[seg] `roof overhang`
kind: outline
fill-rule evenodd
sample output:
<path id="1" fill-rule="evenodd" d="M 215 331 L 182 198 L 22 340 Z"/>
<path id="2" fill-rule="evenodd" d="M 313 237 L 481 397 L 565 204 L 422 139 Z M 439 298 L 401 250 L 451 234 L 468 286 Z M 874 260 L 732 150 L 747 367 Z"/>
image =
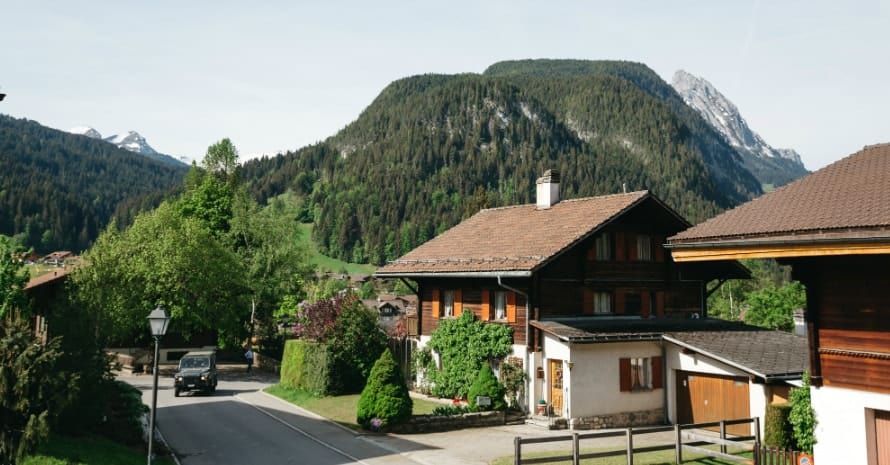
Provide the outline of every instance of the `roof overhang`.
<path id="1" fill-rule="evenodd" d="M 716 239 L 698 242 L 671 242 L 669 246 L 674 261 L 681 262 L 770 258 L 784 258 L 853 255 L 890 254 L 890 237 L 872 237 L 870 238 L 840 239 L 753 239 L 724 240 Z"/>
<path id="2" fill-rule="evenodd" d="M 531 277 L 533 272 L 530 270 L 524 270 L 520 271 L 489 271 L 467 272 L 392 272 L 374 273 L 373 276 L 377 278 L 405 278 L 409 279 L 426 278 L 526 278 Z"/>

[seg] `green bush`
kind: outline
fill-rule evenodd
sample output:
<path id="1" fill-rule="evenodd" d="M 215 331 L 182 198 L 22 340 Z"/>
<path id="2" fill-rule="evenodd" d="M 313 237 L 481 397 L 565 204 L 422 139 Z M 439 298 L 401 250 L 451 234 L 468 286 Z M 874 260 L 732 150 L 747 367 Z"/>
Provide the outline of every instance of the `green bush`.
<path id="1" fill-rule="evenodd" d="M 437 416 L 451 416 L 460 415 L 472 412 L 470 408 L 466 406 L 459 406 L 443 405 L 434 408 L 431 414 Z"/>
<path id="2" fill-rule="evenodd" d="M 107 393 L 105 409 L 105 421 L 102 425 L 100 432 L 109 439 L 128 445 L 138 445 L 143 443 L 142 428 L 141 420 L 144 414 L 149 413 L 149 407 L 142 402 L 142 394 L 139 389 L 125 382 L 115 380 L 106 385 Z"/>
<path id="3" fill-rule="evenodd" d="M 504 398 L 505 390 L 503 386 L 496 378 L 489 364 L 484 362 L 482 367 L 479 371 L 475 380 L 469 390 L 468 397 L 468 401 L 471 407 L 478 410 L 504 410 L 507 406 Z M 476 404 L 477 396 L 486 396 L 491 399 L 491 403 L 490 407 L 481 407 Z"/>
<path id="4" fill-rule="evenodd" d="M 764 429 L 764 442 L 767 446 L 785 449 L 791 448 L 793 443 L 791 426 L 788 419 L 791 409 L 791 405 L 787 403 L 768 405 L 766 409 Z"/>
<path id="5" fill-rule="evenodd" d="M 280 384 L 288 388 L 299 389 L 319 395 L 329 395 L 331 383 L 329 373 L 331 372 L 332 360 L 328 353 L 327 345 L 301 340 L 289 340 L 285 344 L 280 376 Z"/>
<path id="6" fill-rule="evenodd" d="M 387 348 L 374 365 L 359 399 L 357 410 L 357 423 L 366 429 L 378 429 L 403 422 L 411 416 L 413 403 L 398 365 L 391 351 Z"/>
<path id="7" fill-rule="evenodd" d="M 793 438 L 795 443 L 796 449 L 812 454 L 814 445 L 816 441 L 814 432 L 817 421 L 815 417 L 815 413 L 811 406 L 809 373 L 805 373 L 803 380 L 804 382 L 803 387 L 797 388 L 791 390 L 790 399 L 791 409 L 789 415 L 789 419 L 792 429 Z"/>

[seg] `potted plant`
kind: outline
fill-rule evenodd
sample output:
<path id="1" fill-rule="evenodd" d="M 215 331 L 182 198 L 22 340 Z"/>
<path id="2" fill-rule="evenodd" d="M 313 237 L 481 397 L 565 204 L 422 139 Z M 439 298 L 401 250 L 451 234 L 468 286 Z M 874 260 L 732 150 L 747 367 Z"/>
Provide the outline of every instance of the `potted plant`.
<path id="1" fill-rule="evenodd" d="M 540 415 L 544 415 L 546 414 L 547 404 L 546 400 L 542 398 L 538 400 L 537 407 L 537 413 Z"/>

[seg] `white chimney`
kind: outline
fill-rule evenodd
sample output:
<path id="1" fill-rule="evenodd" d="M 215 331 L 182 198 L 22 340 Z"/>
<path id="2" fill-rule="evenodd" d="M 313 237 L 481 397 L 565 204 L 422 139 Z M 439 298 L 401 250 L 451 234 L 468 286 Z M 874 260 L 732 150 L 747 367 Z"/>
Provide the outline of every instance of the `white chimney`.
<path id="1" fill-rule="evenodd" d="M 547 209 L 559 202 L 559 170 L 547 170 L 542 177 L 537 179 L 536 195 L 537 199 L 536 203 L 538 209 Z"/>

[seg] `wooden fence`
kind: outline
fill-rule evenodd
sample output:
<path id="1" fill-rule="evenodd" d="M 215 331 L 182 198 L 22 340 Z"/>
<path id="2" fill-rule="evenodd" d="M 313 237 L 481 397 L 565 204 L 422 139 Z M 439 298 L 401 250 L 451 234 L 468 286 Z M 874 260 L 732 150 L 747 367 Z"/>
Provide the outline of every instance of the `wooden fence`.
<path id="1" fill-rule="evenodd" d="M 728 447 L 754 450 L 754 444 L 760 444 L 759 429 L 759 418 L 753 418 L 694 424 L 641 428 L 628 428 L 616 431 L 587 433 L 541 438 L 529 438 L 515 437 L 514 442 L 514 465 L 527 465 L 553 463 L 570 461 L 574 465 L 579 465 L 580 461 L 586 459 L 621 456 L 626 457 L 627 465 L 633 465 L 634 454 L 666 450 L 674 450 L 677 464 L 682 463 L 683 450 L 743 463 L 770 463 L 768 462 L 755 462 L 751 459 L 736 456 L 727 453 Z M 571 441 L 571 455 L 531 458 L 522 458 L 522 445 Z M 624 436 L 625 449 L 590 453 L 581 453 L 581 440 Z M 672 443 L 641 447 L 634 447 L 634 436 L 674 431 L 674 439 Z M 738 424 L 753 424 L 755 435 L 729 437 L 726 433 L 726 426 Z M 690 430 L 719 427 L 719 436 L 690 431 Z M 720 444 L 720 451 L 706 449 L 700 446 Z"/>

